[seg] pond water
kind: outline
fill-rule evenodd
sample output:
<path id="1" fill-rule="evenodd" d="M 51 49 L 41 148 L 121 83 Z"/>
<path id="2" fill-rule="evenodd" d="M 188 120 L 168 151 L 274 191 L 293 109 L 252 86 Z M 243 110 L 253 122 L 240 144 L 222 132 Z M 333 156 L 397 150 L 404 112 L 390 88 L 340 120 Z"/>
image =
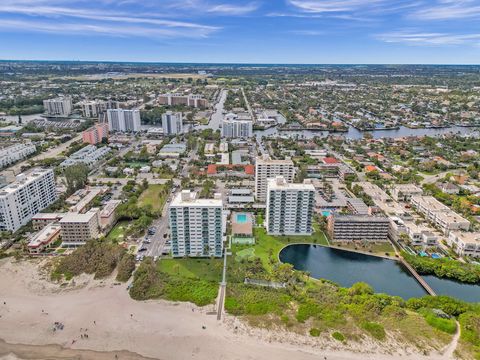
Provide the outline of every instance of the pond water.
<path id="1" fill-rule="evenodd" d="M 344 287 L 349 287 L 358 282 L 365 282 L 371 285 L 376 292 L 399 296 L 405 299 L 424 296 L 426 292 L 402 264 L 396 261 L 339 249 L 335 249 L 316 245 L 295 244 L 286 247 L 279 253 L 280 261 L 292 264 L 295 269 L 310 272 L 311 276 L 318 279 L 326 279 L 334 282 Z M 424 276 L 427 283 L 440 295 L 450 295 L 466 301 L 480 301 L 480 286 L 476 285 L 461 284 L 454 281 L 438 278 L 434 276 Z"/>

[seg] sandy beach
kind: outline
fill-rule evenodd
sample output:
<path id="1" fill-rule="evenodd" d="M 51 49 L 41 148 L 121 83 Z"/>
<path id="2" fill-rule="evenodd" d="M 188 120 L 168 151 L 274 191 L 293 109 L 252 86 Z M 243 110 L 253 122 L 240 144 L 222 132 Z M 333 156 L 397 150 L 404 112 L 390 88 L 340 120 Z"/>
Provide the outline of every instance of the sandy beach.
<path id="1" fill-rule="evenodd" d="M 17 261 L 3 258 L 0 262 L 0 359 L 192 359 L 209 360 L 222 359 L 309 360 L 326 358 L 330 360 L 352 360 L 368 358 L 372 360 L 401 359 L 438 359 L 443 357 L 439 354 L 421 355 L 412 350 L 392 343 L 380 348 L 378 344 L 365 342 L 347 350 L 330 339 L 308 337 L 282 331 L 270 331 L 250 328 L 237 318 L 229 316 L 219 322 L 211 313 L 213 307 L 199 308 L 191 304 L 160 301 L 135 301 L 130 298 L 125 284 L 115 285 L 112 279 L 97 281 L 86 275 L 75 279 L 75 286 L 61 287 L 48 281 L 39 271 L 38 261 Z M 63 330 L 53 330 L 55 321 L 63 324 Z"/>

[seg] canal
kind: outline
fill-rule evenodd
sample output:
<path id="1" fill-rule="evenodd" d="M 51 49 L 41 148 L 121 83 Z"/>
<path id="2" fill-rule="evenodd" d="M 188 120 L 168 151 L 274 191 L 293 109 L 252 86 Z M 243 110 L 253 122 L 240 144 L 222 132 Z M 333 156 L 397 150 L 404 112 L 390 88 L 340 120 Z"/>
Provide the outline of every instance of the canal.
<path id="1" fill-rule="evenodd" d="M 358 282 L 365 282 L 371 285 L 376 292 L 399 296 L 405 299 L 423 296 L 427 294 L 423 288 L 401 263 L 397 261 L 354 252 L 315 245 L 301 244 L 286 246 L 279 254 L 281 262 L 292 264 L 295 269 L 309 272 L 313 278 L 330 280 L 344 287 L 349 287 Z M 480 302 L 480 286 L 460 283 L 445 279 L 441 279 L 434 276 L 424 276 L 426 281 L 438 295 L 449 295 L 466 301 L 475 302 Z"/>
<path id="2" fill-rule="evenodd" d="M 308 130 L 298 131 L 279 131 L 275 126 L 266 130 L 258 130 L 254 132 L 258 140 L 262 137 L 266 137 L 287 136 L 308 139 L 315 137 L 326 137 L 331 134 L 332 135 L 343 136 L 348 139 L 361 139 L 367 133 L 371 134 L 373 138 L 397 138 L 413 136 L 438 136 L 446 134 L 471 134 L 479 137 L 479 127 L 463 127 L 455 126 L 443 128 L 421 128 L 415 129 L 402 126 L 398 129 L 392 130 L 361 131 L 349 125 L 348 132 L 333 133 L 318 131 L 313 132 Z"/>

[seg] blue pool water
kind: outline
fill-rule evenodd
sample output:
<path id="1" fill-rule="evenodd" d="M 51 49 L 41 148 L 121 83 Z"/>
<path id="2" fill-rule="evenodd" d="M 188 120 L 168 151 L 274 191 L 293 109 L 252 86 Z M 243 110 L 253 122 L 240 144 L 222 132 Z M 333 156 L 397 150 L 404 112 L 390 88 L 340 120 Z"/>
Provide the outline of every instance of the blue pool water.
<path id="1" fill-rule="evenodd" d="M 326 210 L 324 211 L 322 211 L 322 216 L 326 217 L 330 216 L 330 211 Z"/>
<path id="2" fill-rule="evenodd" d="M 242 224 L 247 222 L 247 215 L 245 214 L 237 214 L 236 217 L 236 222 Z"/>

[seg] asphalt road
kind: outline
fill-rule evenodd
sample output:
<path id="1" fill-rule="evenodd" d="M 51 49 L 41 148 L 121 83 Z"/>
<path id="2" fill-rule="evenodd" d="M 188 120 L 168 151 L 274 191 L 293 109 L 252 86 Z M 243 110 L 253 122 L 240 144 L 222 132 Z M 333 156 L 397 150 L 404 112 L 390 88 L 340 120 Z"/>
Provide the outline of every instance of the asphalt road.
<path id="1" fill-rule="evenodd" d="M 168 237 L 163 236 L 168 233 L 168 210 L 169 204 L 178 191 L 180 191 L 178 188 L 175 193 L 170 195 L 166 202 L 162 211 L 162 216 L 153 222 L 152 226 L 156 228 L 156 231 L 154 235 L 148 236 L 152 242 L 149 244 L 145 244 L 147 251 L 144 252 L 144 255 L 153 257 L 161 255 Z"/>

